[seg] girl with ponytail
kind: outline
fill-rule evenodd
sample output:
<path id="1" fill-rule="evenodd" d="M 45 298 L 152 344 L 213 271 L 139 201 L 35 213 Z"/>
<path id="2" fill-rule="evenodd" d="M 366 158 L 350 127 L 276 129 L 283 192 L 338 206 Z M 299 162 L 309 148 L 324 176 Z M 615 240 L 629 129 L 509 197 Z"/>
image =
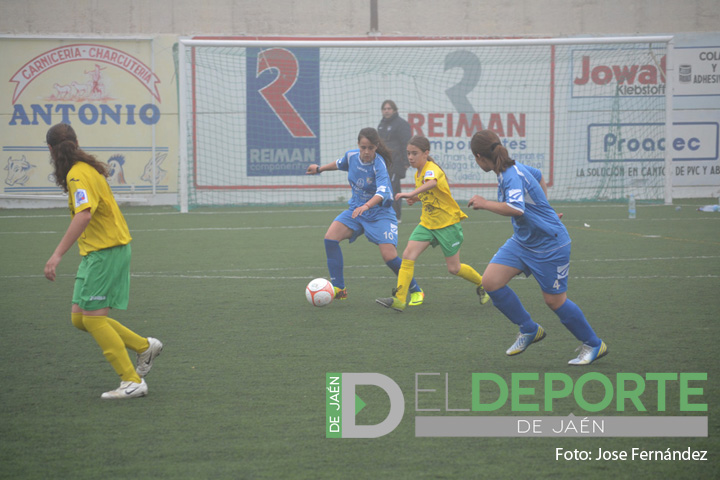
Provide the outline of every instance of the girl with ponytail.
<path id="1" fill-rule="evenodd" d="M 568 232 L 547 200 L 547 189 L 540 170 L 513 161 L 495 133 L 487 129 L 473 134 L 470 145 L 476 164 L 486 172 L 493 172 L 497 175 L 498 187 L 497 202 L 475 194 L 470 200 L 468 206 L 476 210 L 481 209 L 512 218 L 514 233 L 498 251 L 485 270 L 482 283 L 494 304 L 508 319 L 519 327 L 519 332 L 514 343 L 505 353 L 510 356 L 522 353 L 532 344 L 541 341 L 546 335 L 545 330 L 531 318 L 518 297 L 508 284 L 517 274 L 533 275 L 540 286 L 546 305 L 557 315 L 561 322 L 581 343 L 578 356 L 567 363 L 571 365 L 588 365 L 609 352 L 607 346 L 595 333 L 580 308 L 567 297 L 571 242 Z"/>
<path id="2" fill-rule="evenodd" d="M 395 200 L 406 199 L 409 206 L 419 201 L 423 203 L 420 222 L 411 235 L 404 253 L 396 287 L 392 292 L 392 297 L 375 299 L 377 304 L 402 312 L 407 304 L 408 289 L 414 270 L 415 260 L 430 246 L 440 246 L 446 261 L 448 272 L 473 284 L 482 304 L 487 303 L 490 299 L 482 287 L 482 277 L 474 268 L 460 261 L 459 253 L 463 240 L 463 231 L 460 222 L 467 217 L 452 196 L 445 173 L 429 154 L 431 144 L 427 138 L 420 136 L 413 136 L 407 146 L 408 163 L 418 171 L 414 176 L 416 189 L 411 192 L 395 194 Z M 412 295 L 409 304 L 414 305 Z"/>
<path id="3" fill-rule="evenodd" d="M 69 124 L 58 124 L 47 130 L 46 141 L 50 152 L 56 183 L 69 197 L 69 207 L 72 218 L 68 229 L 44 267 L 45 278 L 53 282 L 56 278 L 56 270 L 64 254 L 77 242 L 82 258 L 75 277 L 71 306 L 71 323 L 78 329 L 92 336 L 121 380 L 120 387 L 100 395 L 104 399 L 128 399 L 147 395 L 148 389 L 144 379 L 164 345 L 153 337 L 143 337 L 108 316 L 110 309 L 127 309 L 129 298 L 131 238 L 126 222 L 115 200 L 107 180 L 108 166 L 80 148 L 74 129 Z M 132 365 L 127 349 L 137 352 L 137 368 Z"/>

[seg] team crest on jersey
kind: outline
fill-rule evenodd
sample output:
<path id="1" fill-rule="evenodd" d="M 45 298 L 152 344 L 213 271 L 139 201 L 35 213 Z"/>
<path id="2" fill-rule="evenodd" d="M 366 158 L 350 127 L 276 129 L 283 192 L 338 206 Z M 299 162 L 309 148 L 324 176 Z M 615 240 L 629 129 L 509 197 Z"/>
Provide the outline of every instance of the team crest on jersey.
<path id="1" fill-rule="evenodd" d="M 513 190 L 509 190 L 508 194 L 510 203 L 511 202 L 522 202 L 523 200 L 523 193 L 521 189 L 511 189 Z"/>
<path id="2" fill-rule="evenodd" d="M 78 189 L 75 193 L 74 197 L 75 201 L 75 206 L 76 208 L 80 206 L 89 202 L 88 196 L 87 195 L 86 190 L 82 189 Z"/>
<path id="3" fill-rule="evenodd" d="M 557 274 L 558 274 L 557 278 L 560 279 L 568 277 L 569 271 L 569 263 L 564 265 L 557 267 Z"/>

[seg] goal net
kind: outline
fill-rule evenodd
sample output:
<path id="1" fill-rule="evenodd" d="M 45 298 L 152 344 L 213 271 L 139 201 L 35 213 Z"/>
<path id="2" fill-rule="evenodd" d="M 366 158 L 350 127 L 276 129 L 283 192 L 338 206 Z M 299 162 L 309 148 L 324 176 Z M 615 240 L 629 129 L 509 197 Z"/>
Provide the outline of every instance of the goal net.
<path id="1" fill-rule="evenodd" d="M 540 168 L 549 187 L 550 200 L 601 201 L 622 199 L 633 193 L 637 199 L 667 200 L 666 188 L 671 106 L 669 64 L 672 37 L 629 37 L 621 38 L 481 40 L 357 40 L 353 41 L 182 39 L 179 50 L 181 183 L 181 210 L 201 205 L 225 205 L 326 203 L 346 201 L 350 193 L 345 172 L 331 172 L 318 176 L 305 176 L 307 165 L 331 163 L 356 146 L 360 129 L 379 125 L 383 100 L 392 99 L 415 133 L 426 136 L 431 142 L 431 155 L 447 173 L 454 195 L 459 202 L 477 193 L 494 196 L 496 177 L 475 166 L 469 146 L 470 137 L 479 129 L 495 130 L 514 160 Z M 404 181 L 412 183 L 412 173 Z"/>

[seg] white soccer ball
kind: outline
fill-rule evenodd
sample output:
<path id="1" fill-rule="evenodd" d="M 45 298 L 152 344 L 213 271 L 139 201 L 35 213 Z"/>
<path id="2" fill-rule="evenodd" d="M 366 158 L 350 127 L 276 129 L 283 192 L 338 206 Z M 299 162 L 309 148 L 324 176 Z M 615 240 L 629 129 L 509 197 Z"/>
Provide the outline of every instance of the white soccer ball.
<path id="1" fill-rule="evenodd" d="M 334 288 L 330 281 L 323 278 L 316 278 L 308 284 L 305 291 L 306 297 L 309 303 L 315 306 L 320 307 L 330 304 L 334 298 Z"/>

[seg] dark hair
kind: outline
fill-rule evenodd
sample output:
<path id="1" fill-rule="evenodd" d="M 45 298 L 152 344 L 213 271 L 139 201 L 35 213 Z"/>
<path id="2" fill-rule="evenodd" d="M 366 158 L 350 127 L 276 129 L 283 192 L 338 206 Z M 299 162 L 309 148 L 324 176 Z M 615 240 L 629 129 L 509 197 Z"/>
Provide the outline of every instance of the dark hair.
<path id="1" fill-rule="evenodd" d="M 394 109 L 392 110 L 396 112 L 397 112 L 397 105 L 391 100 L 385 100 L 381 106 L 379 107 L 381 108 L 385 108 L 385 105 L 390 105 L 390 108 Z"/>
<path id="2" fill-rule="evenodd" d="M 387 167 L 390 167 L 392 163 L 392 155 L 389 149 L 380 137 L 376 129 L 371 127 L 367 127 L 360 130 L 358 137 L 358 143 L 363 138 L 367 139 L 377 148 L 376 152 L 382 156 L 385 161 Z"/>
<path id="3" fill-rule="evenodd" d="M 429 140 L 425 137 L 420 135 L 415 135 L 409 140 L 408 145 L 412 145 L 420 149 L 421 151 L 428 152 L 430 151 L 430 144 Z M 428 155 L 427 160 L 432 162 L 436 164 L 439 169 L 444 172 L 442 168 L 438 163 L 432 156 Z M 447 173 L 446 176 L 447 179 Z"/>
<path id="4" fill-rule="evenodd" d="M 479 155 L 490 160 L 494 165 L 493 170 L 497 173 L 503 172 L 513 165 L 515 165 L 515 161 L 511 159 L 507 150 L 502 144 L 499 137 L 493 132 L 489 130 L 482 130 L 475 133 L 472 138 L 470 143 L 472 152 L 475 156 Z"/>
<path id="5" fill-rule="evenodd" d="M 420 149 L 421 151 L 428 152 L 430 151 L 430 144 L 429 140 L 425 137 L 420 135 L 415 135 L 408 141 L 408 145 L 412 145 Z M 437 164 L 437 161 L 432 157 L 428 155 L 428 160 L 432 161 Z"/>
<path id="6" fill-rule="evenodd" d="M 398 108 L 396 104 L 393 100 L 388 100 L 390 99 L 386 100 L 382 103 L 381 108 L 383 108 L 386 106 L 384 105 L 389 105 L 393 110 L 393 111 L 397 112 L 398 110 Z"/>
<path id="7" fill-rule="evenodd" d="M 53 126 L 46 132 L 46 142 L 51 148 L 50 152 L 54 169 L 55 182 L 66 193 L 68 192 L 67 183 L 67 175 L 73 165 L 79 161 L 84 162 L 88 164 L 106 178 L 109 174 L 109 170 L 107 165 L 99 161 L 93 156 L 79 148 L 76 134 L 73 128 L 67 124 L 61 123 Z"/>

